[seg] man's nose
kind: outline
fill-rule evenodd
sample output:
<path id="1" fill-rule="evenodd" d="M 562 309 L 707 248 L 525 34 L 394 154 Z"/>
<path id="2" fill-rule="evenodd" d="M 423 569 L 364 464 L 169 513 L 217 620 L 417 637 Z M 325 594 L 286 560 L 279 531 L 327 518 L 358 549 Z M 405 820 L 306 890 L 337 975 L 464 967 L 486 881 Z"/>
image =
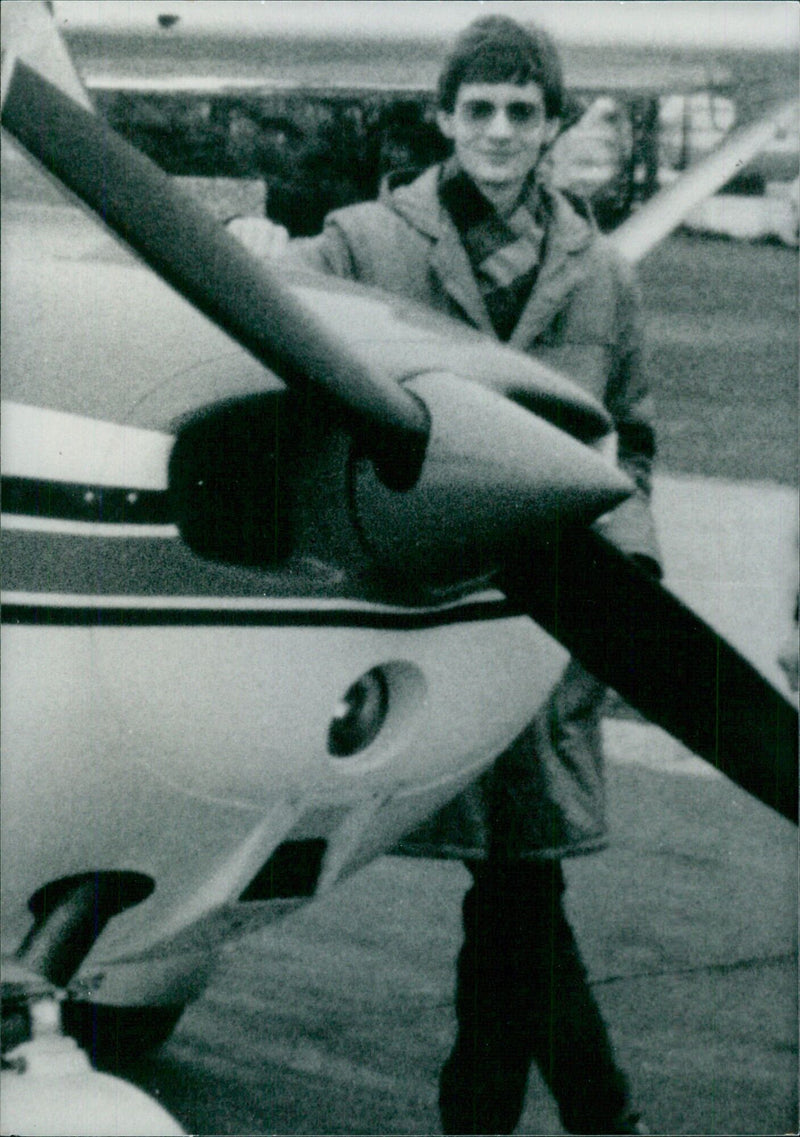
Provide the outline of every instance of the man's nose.
<path id="1" fill-rule="evenodd" d="M 495 109 L 488 126 L 488 134 L 494 138 L 503 138 L 512 137 L 514 133 L 514 129 L 512 124 L 509 119 L 507 109 L 503 107 L 499 107 Z"/>

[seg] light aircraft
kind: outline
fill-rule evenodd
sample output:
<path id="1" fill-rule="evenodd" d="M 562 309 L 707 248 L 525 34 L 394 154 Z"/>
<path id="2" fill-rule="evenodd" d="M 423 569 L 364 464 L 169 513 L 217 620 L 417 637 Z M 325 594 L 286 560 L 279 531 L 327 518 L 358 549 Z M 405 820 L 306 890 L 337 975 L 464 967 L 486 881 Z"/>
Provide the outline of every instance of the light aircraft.
<path id="1" fill-rule="evenodd" d="M 69 1063 L 52 1005 L 61 999 L 60 1020 L 102 1063 L 167 1037 L 186 1004 L 202 992 L 223 942 L 293 911 L 379 855 L 470 782 L 521 729 L 556 679 L 569 649 L 638 708 L 784 816 L 797 819 L 797 709 L 689 609 L 602 539 L 602 517 L 631 492 L 613 461 L 609 418 L 581 389 L 529 358 L 398 299 L 311 274 L 279 275 L 256 261 L 188 195 L 98 119 L 45 10 L 37 5 L 3 5 L 3 997 L 10 1069 L 3 1072 L 3 1131 L 22 1131 L 12 1105 L 16 1088 L 27 1083 L 26 1110 L 58 1085 L 60 1132 L 132 1132 L 129 1116 L 81 1130 L 69 1116 L 63 1080 L 47 1082 L 54 1065 Z M 654 200 L 617 236 L 619 247 L 634 261 L 672 228 L 686 203 L 679 185 Z M 711 175 L 697 172 L 692 200 L 764 142 L 760 122 L 725 144 Z M 74 208 L 77 196 L 104 226 Z"/>

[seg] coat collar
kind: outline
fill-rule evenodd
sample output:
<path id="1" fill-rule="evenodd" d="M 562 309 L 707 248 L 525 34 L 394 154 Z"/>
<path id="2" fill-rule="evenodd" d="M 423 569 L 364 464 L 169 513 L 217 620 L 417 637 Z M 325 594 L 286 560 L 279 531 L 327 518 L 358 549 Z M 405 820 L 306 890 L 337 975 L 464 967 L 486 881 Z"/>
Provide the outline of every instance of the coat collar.
<path id="1" fill-rule="evenodd" d="M 431 240 L 430 267 L 444 289 L 476 327 L 492 333 L 493 329 L 490 318 L 471 268 L 467 254 L 455 225 L 439 199 L 438 188 L 441 166 L 435 165 L 411 182 L 393 189 L 391 179 L 385 182 L 381 192 L 381 200 L 390 208 L 401 215 L 409 224 Z"/>
<path id="2" fill-rule="evenodd" d="M 441 167 L 435 165 L 413 181 L 393 190 L 389 182 L 382 189 L 381 200 L 432 241 L 430 265 L 442 286 L 475 325 L 493 334 L 493 326 L 456 228 L 438 197 L 437 186 Z M 575 255 L 588 247 L 595 235 L 593 224 L 578 213 L 564 196 L 556 191 L 546 190 L 546 206 L 549 214 L 546 251 L 537 282 L 509 341 L 514 346 L 525 347 L 548 326 L 566 296 L 582 276 L 582 258 Z"/>

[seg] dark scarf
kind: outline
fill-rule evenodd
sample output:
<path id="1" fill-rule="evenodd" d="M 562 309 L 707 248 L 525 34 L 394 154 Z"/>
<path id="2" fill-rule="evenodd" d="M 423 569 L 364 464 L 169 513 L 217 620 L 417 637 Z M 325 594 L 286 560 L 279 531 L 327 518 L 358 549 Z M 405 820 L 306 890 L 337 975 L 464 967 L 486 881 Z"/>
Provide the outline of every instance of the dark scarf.
<path id="1" fill-rule="evenodd" d="M 532 178 L 519 206 L 509 218 L 501 218 L 490 203 L 479 191 L 472 181 L 452 159 L 441 168 L 439 196 L 459 232 L 494 328 L 500 339 L 507 340 L 513 332 L 536 279 L 543 254 L 545 232 L 542 194 Z"/>

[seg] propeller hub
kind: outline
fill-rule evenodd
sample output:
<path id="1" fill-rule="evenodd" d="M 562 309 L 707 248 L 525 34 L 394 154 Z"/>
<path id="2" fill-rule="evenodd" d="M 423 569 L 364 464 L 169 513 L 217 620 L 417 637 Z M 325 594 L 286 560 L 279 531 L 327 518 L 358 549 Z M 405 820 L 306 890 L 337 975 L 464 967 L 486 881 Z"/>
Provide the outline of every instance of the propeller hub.
<path id="1" fill-rule="evenodd" d="M 493 573 L 523 540 L 555 540 L 561 526 L 591 522 L 630 495 L 633 486 L 613 463 L 537 416 L 482 385 L 445 373 L 426 373 L 405 384 L 426 407 L 432 425 L 424 463 L 414 487 L 399 493 L 386 486 L 367 459 L 357 459 L 352 474 L 357 523 L 372 555 L 389 571 L 438 588 Z"/>

